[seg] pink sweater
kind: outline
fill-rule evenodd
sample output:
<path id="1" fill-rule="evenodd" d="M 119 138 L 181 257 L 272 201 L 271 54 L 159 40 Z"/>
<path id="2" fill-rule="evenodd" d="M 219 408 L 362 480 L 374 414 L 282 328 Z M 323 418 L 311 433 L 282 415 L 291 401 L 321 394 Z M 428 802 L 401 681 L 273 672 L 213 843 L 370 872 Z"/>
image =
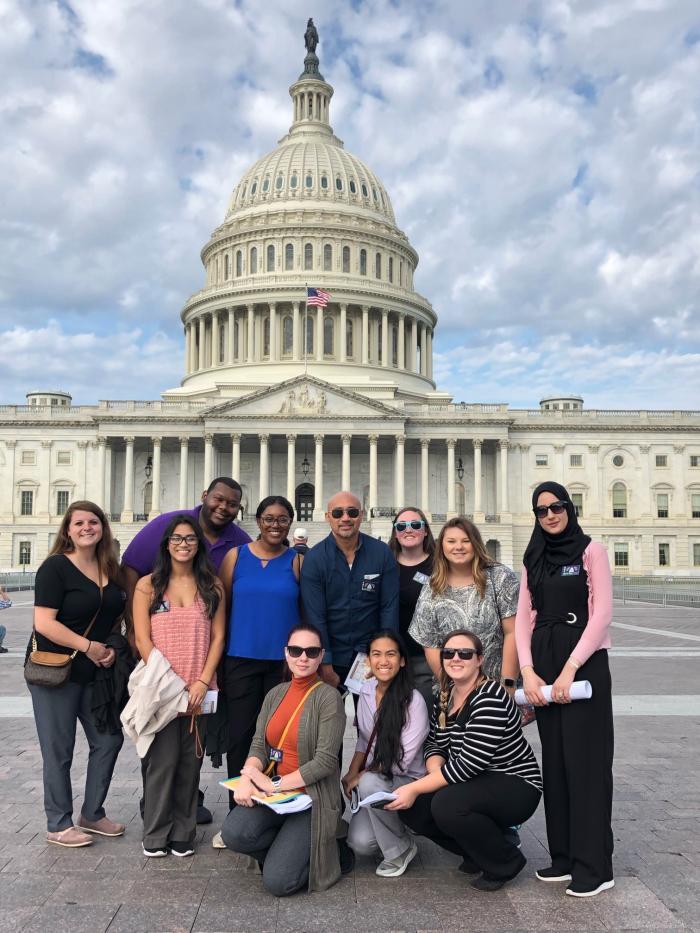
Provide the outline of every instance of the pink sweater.
<path id="1" fill-rule="evenodd" d="M 151 639 L 154 645 L 170 663 L 172 668 L 188 685 L 200 678 L 209 652 L 211 629 L 211 622 L 207 616 L 204 601 L 197 595 L 194 604 L 189 607 L 171 607 L 169 611 L 151 615 Z M 209 689 L 216 689 L 216 674 L 209 685 Z"/>
<path id="2" fill-rule="evenodd" d="M 612 618 L 613 601 L 612 596 L 612 579 L 607 551 L 600 543 L 592 541 L 583 553 L 583 565 L 587 575 L 589 620 L 572 655 L 582 665 L 597 649 L 611 647 L 609 629 Z M 523 566 L 515 626 L 516 642 L 520 666 L 532 666 L 531 639 L 537 615 L 531 604 L 531 599 L 527 581 L 527 572 Z"/>

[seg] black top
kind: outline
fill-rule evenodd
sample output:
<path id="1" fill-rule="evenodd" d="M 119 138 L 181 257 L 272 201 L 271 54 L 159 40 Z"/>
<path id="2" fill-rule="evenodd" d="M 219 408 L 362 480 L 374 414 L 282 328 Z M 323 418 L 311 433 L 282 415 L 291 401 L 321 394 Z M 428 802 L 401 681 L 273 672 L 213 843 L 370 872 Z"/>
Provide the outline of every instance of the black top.
<path id="1" fill-rule="evenodd" d="M 47 558 L 37 571 L 35 583 L 35 606 L 57 610 L 56 619 L 72 631 L 81 635 L 85 632 L 100 604 L 99 587 L 76 567 L 65 555 L 54 555 Z M 89 640 L 105 642 L 125 607 L 126 593 L 111 579 L 103 589 L 102 607 L 88 636 Z M 78 652 L 72 663 L 70 679 L 73 683 L 86 684 L 93 682 L 97 667 L 83 652 Z M 56 644 L 37 632 L 37 649 L 71 655 L 72 649 Z M 31 639 L 27 651 L 31 651 Z"/>
<path id="2" fill-rule="evenodd" d="M 427 584 L 433 568 L 433 557 L 427 556 L 419 565 L 407 566 L 399 563 L 399 629 L 406 643 L 408 652 L 411 657 L 424 656 L 424 648 L 410 636 L 408 632 L 422 588 Z"/>

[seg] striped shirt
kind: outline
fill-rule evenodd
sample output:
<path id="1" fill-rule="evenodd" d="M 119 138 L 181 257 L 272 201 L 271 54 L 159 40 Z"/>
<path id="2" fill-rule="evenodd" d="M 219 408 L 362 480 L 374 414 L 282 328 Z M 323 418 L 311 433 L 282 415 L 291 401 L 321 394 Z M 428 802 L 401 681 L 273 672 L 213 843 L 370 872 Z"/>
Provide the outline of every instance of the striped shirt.
<path id="1" fill-rule="evenodd" d="M 542 782 L 535 756 L 521 730 L 521 715 L 514 701 L 499 682 L 486 680 L 472 695 L 467 711 L 458 717 L 448 716 L 445 728 L 441 727 L 436 719 L 437 711 L 433 714 L 429 735 L 424 748 L 425 760 L 434 755 L 439 755 L 447 760 L 441 772 L 449 784 L 463 783 L 483 772 L 492 771 L 519 777 L 542 791 Z"/>

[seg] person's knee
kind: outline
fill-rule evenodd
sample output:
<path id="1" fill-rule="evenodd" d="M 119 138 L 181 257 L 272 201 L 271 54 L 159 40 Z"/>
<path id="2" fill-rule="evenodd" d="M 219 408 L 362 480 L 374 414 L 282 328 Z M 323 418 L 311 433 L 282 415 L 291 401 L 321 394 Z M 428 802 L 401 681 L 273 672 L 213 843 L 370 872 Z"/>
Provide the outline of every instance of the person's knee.
<path id="1" fill-rule="evenodd" d="M 387 790 L 387 780 L 382 776 L 376 772 L 366 771 L 361 775 L 358 785 L 358 789 L 361 799 L 373 793 Z"/>
<path id="2" fill-rule="evenodd" d="M 263 884 L 267 891 L 277 897 L 284 897 L 292 895 L 304 887 L 308 879 L 308 868 L 299 874 L 295 874 L 274 870 L 266 870 L 267 862 L 263 867 Z"/>
<path id="3" fill-rule="evenodd" d="M 221 829 L 221 836 L 228 849 L 241 853 L 248 853 L 256 848 L 257 834 L 246 818 L 247 814 L 239 807 L 235 807 L 226 817 Z"/>
<path id="4" fill-rule="evenodd" d="M 431 815 L 435 823 L 442 832 L 451 836 L 450 830 L 454 825 L 455 814 L 454 801 L 450 799 L 450 795 L 438 791 L 433 797 L 430 805 Z"/>
<path id="5" fill-rule="evenodd" d="M 374 854 L 378 849 L 378 845 L 375 837 L 370 827 L 361 827 L 353 826 L 353 822 L 351 821 L 347 837 L 347 845 L 354 851 L 356 855 L 369 856 Z"/>

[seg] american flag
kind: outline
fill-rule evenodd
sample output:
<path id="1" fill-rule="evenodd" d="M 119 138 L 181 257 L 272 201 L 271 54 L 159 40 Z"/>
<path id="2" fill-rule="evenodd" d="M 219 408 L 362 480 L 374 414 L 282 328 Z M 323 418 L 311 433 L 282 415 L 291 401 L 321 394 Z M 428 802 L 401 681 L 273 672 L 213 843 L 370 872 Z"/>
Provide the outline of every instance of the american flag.
<path id="1" fill-rule="evenodd" d="M 326 307 L 331 297 L 331 294 L 323 290 L 309 287 L 307 290 L 307 300 L 306 302 L 307 306 L 311 306 Z"/>

